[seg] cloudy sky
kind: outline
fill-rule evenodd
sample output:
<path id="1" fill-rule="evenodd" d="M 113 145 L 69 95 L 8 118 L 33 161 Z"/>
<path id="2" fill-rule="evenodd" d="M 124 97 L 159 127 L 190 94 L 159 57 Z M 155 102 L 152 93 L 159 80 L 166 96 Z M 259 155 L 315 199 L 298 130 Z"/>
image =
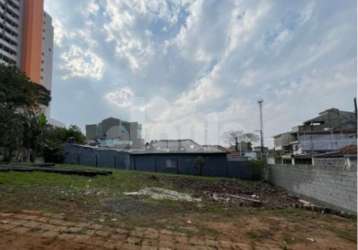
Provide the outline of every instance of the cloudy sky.
<path id="1" fill-rule="evenodd" d="M 333 107 L 345 110 L 353 110 L 353 99 L 356 93 L 357 55 L 357 4 L 355 0 L 319 0 L 315 1 L 255 0 L 67 0 L 46 0 L 46 9 L 52 16 L 55 29 L 55 50 L 53 84 L 52 116 L 68 125 L 75 124 L 83 128 L 85 124 L 96 123 L 109 116 L 141 122 L 143 126 L 143 136 L 148 139 L 192 138 L 200 143 L 222 144 L 222 134 L 228 130 L 242 130 L 253 133 L 259 129 L 258 98 L 264 98 L 265 143 L 272 145 L 272 135 L 288 130 L 321 111 Z"/>

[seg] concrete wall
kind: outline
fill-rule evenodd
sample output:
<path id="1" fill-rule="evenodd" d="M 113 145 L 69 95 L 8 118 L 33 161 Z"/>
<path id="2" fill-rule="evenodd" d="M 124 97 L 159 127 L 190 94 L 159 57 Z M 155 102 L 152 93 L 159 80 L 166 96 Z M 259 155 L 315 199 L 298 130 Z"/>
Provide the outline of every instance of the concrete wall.
<path id="1" fill-rule="evenodd" d="M 357 214 L 357 161 L 350 162 L 348 165 L 344 158 L 340 160 L 334 159 L 322 161 L 314 166 L 310 165 L 270 165 L 268 168 L 268 179 L 273 184 L 284 188 L 291 192 L 319 203 L 333 209 L 341 210 L 352 213 Z M 328 161 L 334 163 L 334 165 L 327 162 Z"/>

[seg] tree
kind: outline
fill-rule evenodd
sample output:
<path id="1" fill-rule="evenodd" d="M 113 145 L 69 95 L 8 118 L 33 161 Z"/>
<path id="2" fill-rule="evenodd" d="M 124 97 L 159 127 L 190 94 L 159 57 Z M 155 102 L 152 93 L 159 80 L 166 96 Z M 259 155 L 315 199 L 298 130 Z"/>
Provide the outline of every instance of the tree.
<path id="1" fill-rule="evenodd" d="M 36 151 L 37 140 L 40 133 L 41 127 L 37 117 L 41 114 L 41 106 L 48 106 L 50 99 L 50 92 L 44 87 L 29 80 L 24 73 L 13 66 L 0 65 L 0 148 L 2 148 L 5 156 L 5 160 L 11 160 L 15 151 L 19 156 L 22 151 Z"/>
<path id="2" fill-rule="evenodd" d="M 249 142 L 251 143 L 258 142 L 259 140 L 259 136 L 253 133 L 244 133 L 241 137 L 241 141 Z"/>
<path id="3" fill-rule="evenodd" d="M 86 140 L 86 138 L 81 131 L 80 128 L 75 125 L 71 125 L 66 131 L 66 141 L 69 141 L 67 140 L 72 139 L 74 143 L 80 144 L 84 144 Z"/>
<path id="4" fill-rule="evenodd" d="M 0 64 L 0 108 L 8 110 L 26 112 L 38 112 L 40 105 L 48 105 L 50 101 L 50 92 L 44 87 L 40 85 L 30 81 L 30 79 L 26 77 L 26 75 L 13 66 L 6 66 Z"/>
<path id="5" fill-rule="evenodd" d="M 43 155 L 46 162 L 58 163 L 62 163 L 64 159 L 64 144 L 71 141 L 71 142 L 79 144 L 85 144 L 85 137 L 77 126 L 73 125 L 68 128 L 60 128 L 51 126 L 47 126 L 45 130 L 44 138 L 45 144 L 44 142 Z"/>
<path id="6" fill-rule="evenodd" d="M 238 151 L 239 151 L 239 143 L 244 142 L 252 144 L 253 143 L 258 141 L 259 140 L 259 136 L 255 134 L 251 133 L 244 133 L 244 132 L 240 130 L 235 130 L 237 131 L 231 130 L 233 131 L 228 131 L 223 134 L 224 141 L 230 146 L 235 146 L 235 150 Z"/>
<path id="7" fill-rule="evenodd" d="M 233 129 L 232 131 L 228 131 L 223 134 L 224 141 L 230 146 L 235 146 L 235 150 L 238 151 L 239 151 L 238 146 L 239 141 L 243 134 L 243 131 L 239 130 L 234 131 Z"/>
<path id="8" fill-rule="evenodd" d="M 23 124 L 23 120 L 21 116 L 10 111 L 6 109 L 0 109 L 0 149 L 2 148 L 4 159 L 6 161 L 10 161 L 14 152 L 19 148 L 21 148 L 23 140 L 23 133 L 24 129 Z"/>

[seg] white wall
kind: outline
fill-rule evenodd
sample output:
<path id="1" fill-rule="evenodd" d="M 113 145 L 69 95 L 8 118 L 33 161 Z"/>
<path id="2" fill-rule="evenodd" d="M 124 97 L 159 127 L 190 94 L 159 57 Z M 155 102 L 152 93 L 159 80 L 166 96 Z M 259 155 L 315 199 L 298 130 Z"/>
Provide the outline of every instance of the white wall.
<path id="1" fill-rule="evenodd" d="M 298 139 L 299 141 L 299 145 L 300 149 L 306 152 L 309 151 L 332 151 L 337 150 L 348 145 L 355 144 L 357 144 L 356 138 L 354 133 L 350 133 L 352 134 L 328 134 L 300 135 Z"/>

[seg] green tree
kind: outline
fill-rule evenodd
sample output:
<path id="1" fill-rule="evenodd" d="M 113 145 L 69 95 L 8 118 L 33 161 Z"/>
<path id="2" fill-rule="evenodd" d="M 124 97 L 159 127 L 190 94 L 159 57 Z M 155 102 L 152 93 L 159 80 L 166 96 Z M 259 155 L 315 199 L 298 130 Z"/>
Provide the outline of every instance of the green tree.
<path id="1" fill-rule="evenodd" d="M 47 126 L 45 130 L 44 140 L 45 142 L 43 150 L 43 155 L 46 162 L 58 163 L 62 163 L 64 159 L 64 144 L 67 142 L 71 142 L 79 144 L 84 144 L 86 139 L 79 128 L 75 125 L 71 125 L 68 129 L 66 128 L 60 128 L 51 126 Z"/>
<path id="2" fill-rule="evenodd" d="M 15 151 L 18 155 L 22 152 L 26 151 L 25 156 L 29 152 L 35 152 L 37 149 L 38 138 L 41 134 L 41 125 L 38 120 L 38 117 L 41 113 L 41 106 L 48 106 L 50 99 L 50 93 L 47 89 L 40 85 L 30 81 L 25 74 L 13 66 L 0 65 L 0 148 L 2 148 L 6 160 L 11 160 Z"/>
<path id="3" fill-rule="evenodd" d="M 81 131 L 80 128 L 75 125 L 71 125 L 66 131 L 66 140 L 67 142 L 70 138 L 74 143 L 80 144 L 84 144 L 86 140 L 86 138 Z"/>

